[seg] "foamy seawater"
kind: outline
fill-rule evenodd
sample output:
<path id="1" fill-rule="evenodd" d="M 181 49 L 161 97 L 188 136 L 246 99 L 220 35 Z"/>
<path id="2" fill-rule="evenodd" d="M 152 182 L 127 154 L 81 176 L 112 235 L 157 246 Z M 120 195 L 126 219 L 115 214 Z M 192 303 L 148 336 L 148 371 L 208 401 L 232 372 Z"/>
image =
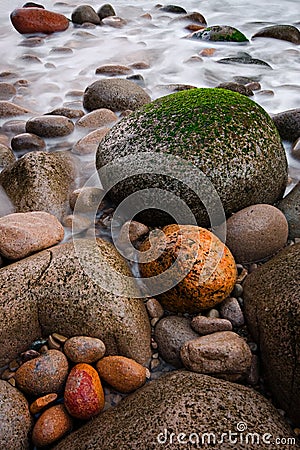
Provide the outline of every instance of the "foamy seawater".
<path id="1" fill-rule="evenodd" d="M 129 64 L 142 61 L 149 64 L 149 69 L 134 71 L 144 76 L 145 88 L 153 99 L 166 94 L 157 86 L 175 83 L 182 83 L 202 87 L 213 87 L 222 82 L 231 81 L 236 76 L 245 76 L 259 80 L 263 91 L 273 91 L 273 94 L 262 95 L 258 90 L 252 98 L 271 114 L 299 107 L 300 85 L 300 47 L 289 42 L 274 39 L 260 38 L 251 41 L 251 36 L 264 26 L 275 24 L 289 24 L 299 27 L 300 0 L 268 1 L 267 5 L 259 0 L 223 0 L 205 1 L 186 0 L 182 3 L 175 3 L 182 6 L 189 12 L 198 11 L 205 17 L 208 25 L 230 25 L 237 28 L 246 35 L 250 41 L 247 45 L 226 44 L 194 41 L 183 39 L 190 32 L 185 29 L 186 23 L 174 20 L 178 15 L 163 12 L 156 8 L 156 2 L 117 0 L 112 3 L 118 16 L 127 20 L 127 24 L 121 28 L 113 28 L 109 26 L 98 26 L 94 28 L 76 28 L 71 24 L 67 31 L 50 35 L 44 39 L 42 45 L 30 48 L 23 45 L 24 37 L 14 30 L 10 22 L 9 15 L 14 8 L 22 6 L 25 1 L 13 0 L 2 0 L 0 15 L 1 26 L 0 33 L 0 72 L 9 71 L 16 72 L 20 78 L 29 80 L 29 86 L 14 99 L 15 102 L 36 112 L 43 114 L 61 106 L 79 106 L 71 91 L 84 91 L 87 86 L 102 76 L 95 74 L 96 68 L 104 64 Z M 69 18 L 76 6 L 84 3 L 89 4 L 97 10 L 103 3 L 94 0 L 83 2 L 78 0 L 57 2 L 42 0 L 41 3 L 48 9 L 64 14 Z M 260 66 L 222 64 L 216 63 L 219 59 L 234 56 L 241 51 L 249 53 L 253 58 L 261 59 L 271 66 L 273 70 Z M 285 144 L 293 181 L 300 179 L 300 162 L 290 156 L 290 145 Z M 208 47 L 217 49 L 212 57 L 207 57 L 198 62 L 187 62 L 191 57 L 199 54 L 201 50 Z M 77 129 L 68 139 L 69 147 L 81 137 Z M 21 58 L 28 54 L 36 56 L 40 62 L 29 62 Z M 68 48 L 68 52 L 55 52 L 58 47 Z M 151 15 L 151 20 L 141 16 L 147 13 Z M 52 141 L 47 148 L 51 151 Z"/>

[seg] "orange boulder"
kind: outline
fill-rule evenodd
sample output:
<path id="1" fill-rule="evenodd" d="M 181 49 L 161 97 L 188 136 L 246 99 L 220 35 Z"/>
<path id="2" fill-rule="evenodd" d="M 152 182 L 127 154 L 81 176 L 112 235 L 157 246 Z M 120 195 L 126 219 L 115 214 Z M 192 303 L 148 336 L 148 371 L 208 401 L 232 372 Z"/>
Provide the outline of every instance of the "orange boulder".
<path id="1" fill-rule="evenodd" d="M 22 8 L 16 9 L 11 13 L 10 18 L 13 25 L 16 30 L 21 34 L 35 33 L 39 33 L 50 34 L 54 32 L 63 31 L 67 29 L 69 25 L 69 21 L 64 15 L 46 10 L 41 8 L 31 7 Z"/>

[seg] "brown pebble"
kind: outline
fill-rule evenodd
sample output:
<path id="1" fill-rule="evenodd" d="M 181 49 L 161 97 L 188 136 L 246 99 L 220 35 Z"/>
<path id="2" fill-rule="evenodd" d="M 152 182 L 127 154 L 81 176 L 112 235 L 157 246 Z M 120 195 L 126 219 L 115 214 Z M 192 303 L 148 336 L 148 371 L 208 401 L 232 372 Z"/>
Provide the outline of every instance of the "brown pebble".
<path id="1" fill-rule="evenodd" d="M 54 339 L 62 344 L 66 342 L 68 338 L 67 337 L 57 333 L 53 333 L 52 336 Z"/>
<path id="2" fill-rule="evenodd" d="M 60 348 L 60 343 L 55 340 L 51 334 L 48 339 L 48 345 L 49 349 L 54 349 L 59 350 Z"/>
<path id="3" fill-rule="evenodd" d="M 146 369 L 142 365 L 131 359 L 121 356 L 109 356 L 99 360 L 96 366 L 99 373 L 100 377 L 114 388 L 120 392 L 127 393 L 134 391 L 143 385 L 146 380 Z"/>
<path id="4" fill-rule="evenodd" d="M 232 325 L 230 321 L 225 319 L 217 318 L 211 318 L 203 316 L 197 316 L 193 318 L 191 322 L 191 326 L 195 331 L 201 335 L 206 335 L 217 332 L 222 331 L 231 331 L 232 329 Z"/>
<path id="5" fill-rule="evenodd" d="M 126 66 L 118 65 L 102 65 L 96 69 L 96 74 L 107 75 L 111 76 L 124 75 L 130 74 L 133 72 L 131 68 Z"/>
<path id="6" fill-rule="evenodd" d="M 15 376 L 15 372 L 11 371 L 8 369 L 7 369 L 2 373 L 2 377 L 0 377 L 4 380 L 8 380 L 13 377 Z"/>
<path id="7" fill-rule="evenodd" d="M 83 336 L 76 336 L 67 340 L 64 345 L 64 352 L 68 358 L 72 361 L 76 363 L 92 363 L 97 361 L 104 356 L 106 350 L 105 345 L 100 339 L 91 337 Z"/>
<path id="8" fill-rule="evenodd" d="M 146 303 L 146 307 L 149 315 L 152 319 L 155 318 L 159 318 L 163 317 L 164 313 L 164 311 L 162 307 L 158 301 L 154 298 L 150 298 Z"/>
<path id="9" fill-rule="evenodd" d="M 21 359 L 24 364 L 27 361 L 31 360 L 40 356 L 40 353 L 34 350 L 28 350 L 25 352 L 21 353 Z"/>
<path id="10" fill-rule="evenodd" d="M 32 440 L 34 444 L 38 447 L 44 447 L 50 445 L 59 439 L 72 429 L 72 420 L 68 414 L 64 406 L 60 404 L 61 405 L 56 405 L 48 409 L 40 416 L 35 425 L 33 431 L 32 436 Z"/>
<path id="11" fill-rule="evenodd" d="M 30 405 L 30 411 L 33 415 L 38 413 L 47 406 L 51 403 L 55 401 L 57 398 L 58 397 L 56 393 L 51 393 L 37 399 Z"/>
<path id="12" fill-rule="evenodd" d="M 12 361 L 9 364 L 9 369 L 14 372 L 18 369 L 20 365 L 18 361 L 16 359 Z"/>
<path id="13" fill-rule="evenodd" d="M 16 386 L 16 384 L 15 377 L 14 379 L 13 377 L 9 379 L 8 382 L 9 383 L 14 387 Z"/>

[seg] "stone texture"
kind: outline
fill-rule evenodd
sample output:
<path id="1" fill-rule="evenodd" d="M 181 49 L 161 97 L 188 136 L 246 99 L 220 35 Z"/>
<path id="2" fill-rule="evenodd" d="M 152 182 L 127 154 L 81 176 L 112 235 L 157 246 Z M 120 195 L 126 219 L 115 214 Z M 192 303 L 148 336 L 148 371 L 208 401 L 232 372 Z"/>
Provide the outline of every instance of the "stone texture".
<path id="1" fill-rule="evenodd" d="M 164 308 L 172 312 L 195 313 L 213 307 L 227 297 L 233 289 L 237 276 L 237 271 L 234 259 L 228 248 L 213 234 L 204 228 L 188 225 L 168 225 L 156 234 L 152 233 L 140 246 L 140 252 L 150 251 L 150 261 L 139 265 L 142 277 L 150 278 L 169 273 L 166 277 L 171 287 L 161 282 L 160 293 L 156 296 Z M 173 265 L 172 273 L 170 269 Z"/>
<path id="2" fill-rule="evenodd" d="M 0 100 L 10 100 L 16 93 L 17 92 L 15 87 L 13 84 L 2 82 L 0 82 Z"/>
<path id="3" fill-rule="evenodd" d="M 87 114 L 77 121 L 76 125 L 82 127 L 86 128 L 95 129 L 109 125 L 111 125 L 115 122 L 116 122 L 118 118 L 116 114 L 112 111 L 109 109 L 105 108 L 101 108 L 96 110 L 95 110 Z"/>
<path id="4" fill-rule="evenodd" d="M 110 277 L 106 281 L 112 286 L 113 280 L 111 276 L 113 269 L 128 277 L 132 277 L 127 265 L 111 244 L 98 238 L 96 247 L 93 241 L 83 239 L 76 242 L 76 252 L 73 243 L 63 244 L 29 257 L 0 270 L 0 319 L 2 326 L 0 341 L 0 364 L 2 365 L 16 357 L 18 353 L 27 350 L 31 343 L 42 335 L 48 335 L 54 332 L 70 337 L 78 335 L 84 335 L 101 339 L 105 344 L 108 354 L 117 354 L 129 357 L 143 364 L 150 358 L 150 325 L 146 310 L 142 300 L 125 294 L 132 288 L 127 280 L 122 278 L 115 285 L 123 295 L 117 295 L 101 287 L 101 280 L 106 276 L 104 268 L 108 268 Z"/>
<path id="5" fill-rule="evenodd" d="M 69 25 L 68 19 L 64 16 L 60 14 L 40 8 L 31 8 L 22 8 L 16 9 L 11 13 L 10 18 L 12 23 L 14 27 L 18 32 L 22 34 L 35 33 L 42 33 L 49 34 L 54 32 L 63 31 L 67 29 Z"/>
<path id="6" fill-rule="evenodd" d="M 109 131 L 109 128 L 105 127 L 104 128 L 98 129 L 91 132 L 82 138 L 74 145 L 72 149 L 72 153 L 80 155 L 84 155 L 94 153 L 97 151 L 98 146 L 101 141 Z"/>
<path id="7" fill-rule="evenodd" d="M 124 393 L 129 393 L 141 387 L 146 381 L 146 368 L 132 359 L 121 356 L 107 356 L 98 361 L 96 367 L 101 379 L 108 383 L 112 388 Z"/>
<path id="8" fill-rule="evenodd" d="M 35 414 L 39 413 L 48 406 L 52 403 L 57 400 L 58 395 L 56 393 L 52 393 L 38 398 L 33 402 L 32 402 L 30 406 L 30 410 L 31 414 L 35 415 Z"/>
<path id="9" fill-rule="evenodd" d="M 90 364 L 81 363 L 74 366 L 70 372 L 66 384 L 64 394 L 64 403 L 66 408 L 71 415 L 77 419 L 86 420 L 93 418 L 99 414 L 104 407 L 105 403 L 104 393 L 98 373 Z"/>
<path id="10" fill-rule="evenodd" d="M 286 197 L 277 204 L 277 206 L 282 212 L 285 216 L 288 223 L 289 233 L 289 239 L 300 238 L 300 181 L 289 193 Z"/>
<path id="11" fill-rule="evenodd" d="M 44 150 L 46 146 L 45 141 L 38 136 L 30 133 L 24 133 L 16 135 L 12 138 L 11 142 L 11 146 L 14 151 L 18 152 L 22 152 L 22 155 L 24 152 L 35 151 L 40 151 Z"/>
<path id="12" fill-rule="evenodd" d="M 225 319 L 216 318 L 203 316 L 200 315 L 193 318 L 191 322 L 191 326 L 198 334 L 203 335 L 211 334 L 216 332 L 225 331 L 232 331 L 232 325 L 230 321 Z"/>
<path id="13" fill-rule="evenodd" d="M 240 327 L 244 325 L 244 316 L 239 303 L 237 299 L 233 297 L 229 297 L 222 302 L 220 306 L 220 313 L 222 318 L 227 320 L 231 322 L 232 326 L 236 327 Z"/>
<path id="14" fill-rule="evenodd" d="M 191 433 L 199 434 L 199 447 L 209 449 L 213 446 L 206 439 L 202 446 L 201 439 L 202 433 L 216 432 L 216 442 L 214 446 L 215 450 L 237 449 L 237 443 L 220 443 L 221 433 L 236 432 L 237 425 L 241 420 L 247 424 L 247 433 L 257 433 L 261 436 L 267 433 L 273 436 L 289 437 L 293 435 L 292 431 L 270 402 L 253 390 L 249 388 L 203 375 L 188 372 L 176 371 L 161 378 L 149 384 L 128 397 L 121 402 L 69 436 L 56 446 L 54 450 L 83 450 L 87 448 L 91 450 L 108 450 L 117 446 L 121 450 L 135 449 L 146 450 L 156 450 L 161 447 L 170 450 L 179 450 L 183 448 L 195 448 L 197 441 L 189 446 L 188 440 Z M 178 433 L 185 433 L 187 441 L 185 445 L 177 441 Z M 238 450 L 244 450 L 249 449 L 249 443 L 244 442 L 238 444 Z M 297 443 L 284 446 L 288 450 L 296 450 L 300 447 Z M 271 445 L 263 444 L 258 447 L 267 450 Z M 175 439 L 170 442 L 170 435 L 173 431 Z M 165 438 L 165 429 L 167 433 Z"/>
<path id="15" fill-rule="evenodd" d="M 230 26 L 222 26 L 217 25 L 208 27 L 203 30 L 197 31 L 188 36 L 189 39 L 203 40 L 205 41 L 228 42 L 226 41 L 239 43 L 242 42 L 247 42 L 248 40 L 245 35 L 235 28 Z"/>
<path id="16" fill-rule="evenodd" d="M 83 104 L 88 111 L 103 108 L 111 109 L 113 111 L 120 111 L 128 109 L 134 110 L 145 104 L 150 102 L 151 100 L 150 96 L 140 87 L 130 80 L 109 78 L 96 81 L 86 88 L 84 95 Z"/>
<path id="17" fill-rule="evenodd" d="M 70 207 L 72 211 L 76 210 L 76 213 L 88 213 L 95 212 L 103 206 L 103 202 L 100 200 L 104 193 L 102 189 L 95 187 L 86 186 L 81 188 L 77 189 L 70 194 L 69 201 Z"/>
<path id="18" fill-rule="evenodd" d="M 17 213 L 4 216 L 0 220 L 0 254 L 8 259 L 13 260 L 21 259 L 33 253 L 52 246 L 60 242 L 64 236 L 64 229 L 56 217 L 46 212 L 29 212 L 27 213 Z"/>
<path id="19" fill-rule="evenodd" d="M 78 363 L 92 363 L 97 361 L 103 357 L 105 353 L 105 345 L 100 339 L 83 336 L 74 336 L 66 341 L 64 345 L 64 352 L 67 357 L 73 362 Z"/>
<path id="20" fill-rule="evenodd" d="M 95 10 L 89 5 L 79 5 L 72 13 L 71 19 L 73 23 L 78 24 L 82 24 L 87 22 L 92 23 L 96 25 L 100 24 L 100 19 Z"/>
<path id="21" fill-rule="evenodd" d="M 249 96 L 253 96 L 254 95 L 252 90 L 246 86 L 245 85 L 234 82 L 225 82 L 221 83 L 216 87 L 226 89 L 236 92 L 237 92 L 243 95 Z"/>
<path id="22" fill-rule="evenodd" d="M 95 72 L 98 75 L 116 76 L 127 75 L 133 73 L 133 70 L 129 67 L 122 65 L 106 64 L 108 65 L 103 65 L 98 67 Z"/>
<path id="23" fill-rule="evenodd" d="M 212 375 L 226 379 L 237 380 L 244 377 L 250 368 L 251 364 L 251 352 L 249 347 L 241 337 L 231 331 L 223 331 L 203 336 L 191 341 L 186 342 L 182 347 L 180 353 L 183 364 L 188 369 L 195 372 Z"/>
<path id="24" fill-rule="evenodd" d="M 280 135 L 283 140 L 287 140 L 292 142 L 296 140 L 296 139 L 300 137 L 300 108 L 296 109 L 288 110 L 271 116 L 275 125 L 278 130 Z"/>
<path id="25" fill-rule="evenodd" d="M 23 394 L 13 387 L 6 381 L 0 380 L 0 421 L 1 425 L 0 430 L 0 448 L 5 449 L 14 450 L 29 449 L 29 435 L 32 425 L 32 419 L 29 410 L 27 401 L 23 395 Z"/>
<path id="26" fill-rule="evenodd" d="M 146 303 L 146 307 L 149 315 L 151 318 L 157 318 L 159 319 L 163 317 L 164 313 L 164 311 L 162 307 L 158 301 L 154 298 L 150 298 Z"/>
<path id="27" fill-rule="evenodd" d="M 65 136 L 71 134 L 74 129 L 74 125 L 71 120 L 64 116 L 48 115 L 40 116 L 29 119 L 26 124 L 26 131 L 37 135 L 41 137 L 51 138 Z"/>
<path id="28" fill-rule="evenodd" d="M 65 382 L 68 375 L 68 362 L 66 356 L 61 352 L 57 350 L 49 350 L 38 357 L 26 362 L 20 366 L 20 368 L 16 371 L 15 378 L 18 388 L 25 393 L 36 396 L 40 396 L 51 393 L 58 393 L 62 391 Z"/>
<path id="29" fill-rule="evenodd" d="M 80 109 L 76 109 L 65 107 L 60 107 L 62 108 L 57 108 L 46 114 L 47 115 L 59 115 L 64 116 L 70 119 L 78 119 L 84 116 L 84 112 Z"/>
<path id="30" fill-rule="evenodd" d="M 277 208 L 273 206 L 264 204 L 256 204 L 243 209 L 232 216 L 227 220 L 227 231 L 226 244 L 229 248 L 234 256 L 237 263 L 246 263 L 257 262 L 273 255 L 285 246 L 288 236 L 288 223 L 283 213 Z"/>
<path id="31" fill-rule="evenodd" d="M 155 340 L 157 343 L 159 352 L 162 358 L 167 362 L 178 368 L 182 367 L 182 363 L 180 355 L 180 349 L 185 342 L 198 338 L 199 336 L 191 327 L 191 320 L 187 318 L 175 316 L 169 316 L 161 319 L 157 324 L 155 328 Z"/>
<path id="32" fill-rule="evenodd" d="M 297 424 L 300 420 L 300 359 L 299 355 L 300 335 L 299 319 L 300 315 L 300 245 L 296 244 L 283 250 L 274 258 L 250 274 L 244 284 L 244 312 L 251 334 L 260 347 L 262 363 L 266 379 L 274 398 L 291 419 Z"/>
<path id="33" fill-rule="evenodd" d="M 62 404 L 53 406 L 45 411 L 38 419 L 34 426 L 32 436 L 32 440 L 35 446 L 40 447 L 44 447 L 52 444 L 56 441 L 62 437 L 72 429 L 72 421 L 66 410 Z"/>
<path id="34" fill-rule="evenodd" d="M 0 167 L 6 168 L 4 167 L 8 166 L 16 161 L 16 159 L 13 152 L 10 147 L 0 143 Z"/>
<path id="35" fill-rule="evenodd" d="M 76 176 L 74 165 L 70 157 L 62 153 L 30 152 L 25 155 L 19 160 L 2 171 L 0 175 L 0 183 L 15 206 L 17 212 L 40 211 L 45 211 L 56 216 L 60 219 L 65 212 L 66 206 L 68 202 L 68 194 L 72 189 L 72 185 Z"/>
<path id="36" fill-rule="evenodd" d="M 275 127 L 267 113 L 258 105 L 248 98 L 232 91 L 220 89 L 199 88 L 183 91 L 160 98 L 143 107 L 124 118 L 109 132 L 99 146 L 96 158 L 96 164 L 98 169 L 107 164 L 113 162 L 115 170 L 122 169 L 126 163 L 131 164 L 133 158 L 138 170 L 142 170 L 142 175 L 136 175 L 114 187 L 110 193 L 115 202 L 119 203 L 135 191 L 155 186 L 165 191 L 169 190 L 181 198 L 189 207 L 196 218 L 198 225 L 207 227 L 209 223 L 206 211 L 196 194 L 192 193 L 177 180 L 172 180 L 159 174 L 146 176 L 145 159 L 137 156 L 142 152 L 152 152 L 158 157 L 162 154 L 173 154 L 191 162 L 207 176 L 213 184 L 222 202 L 226 216 L 255 203 L 267 203 L 272 204 L 283 195 L 287 181 L 287 165 L 285 153 Z M 157 218 L 157 222 L 162 223 L 162 216 L 152 214 L 148 221 L 154 221 L 153 216 Z M 170 217 L 164 218 L 164 223 L 170 223 Z M 188 179 L 190 183 L 193 179 L 192 173 Z M 103 184 L 110 182 L 103 177 Z M 143 222 L 143 217 L 137 218 Z M 206 198 L 208 204 L 210 196 Z"/>
<path id="37" fill-rule="evenodd" d="M 24 115 L 29 113 L 31 112 L 27 109 L 15 104 L 8 101 L 0 101 L 0 118 L 10 117 Z"/>
<path id="38" fill-rule="evenodd" d="M 289 41 L 295 44 L 300 44 L 300 31 L 295 27 L 291 25 L 285 25 L 278 24 L 270 26 L 261 29 L 252 36 L 252 40 L 258 37 L 272 38 Z"/>
<path id="39" fill-rule="evenodd" d="M 112 5 L 108 4 L 104 4 L 98 9 L 97 13 L 100 19 L 101 20 L 107 17 L 115 16 L 116 14 L 114 9 Z"/>

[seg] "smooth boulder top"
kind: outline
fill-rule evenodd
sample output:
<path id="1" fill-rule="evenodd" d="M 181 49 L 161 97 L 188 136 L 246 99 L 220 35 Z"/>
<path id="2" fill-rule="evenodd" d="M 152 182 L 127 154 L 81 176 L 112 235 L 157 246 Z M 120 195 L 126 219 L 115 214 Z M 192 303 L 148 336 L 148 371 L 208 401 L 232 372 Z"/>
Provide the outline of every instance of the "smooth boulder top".
<path id="1" fill-rule="evenodd" d="M 252 448 L 246 440 L 246 433 L 257 433 L 260 437 L 260 449 L 266 450 L 271 446 L 262 442 L 262 436 L 268 433 L 274 437 L 293 437 L 293 432 L 273 406 L 263 397 L 249 388 L 203 375 L 188 372 L 176 371 L 148 384 L 120 402 L 116 407 L 110 409 L 67 437 L 54 447 L 55 450 L 85 450 L 106 450 L 116 448 L 123 450 L 133 449 L 148 450 L 156 450 L 160 448 L 174 450 L 197 448 L 212 449 L 212 444 L 203 433 L 212 433 L 215 438 L 215 444 L 213 448 L 217 450 L 232 449 L 239 450 Z M 237 433 L 237 425 L 242 422 L 248 428 L 242 433 L 244 440 L 238 444 L 229 439 L 229 432 Z M 176 439 L 180 433 L 185 433 L 185 445 Z M 300 445 L 296 443 L 291 445 L 287 444 L 284 449 L 299 449 Z M 199 438 L 199 445 L 195 444 L 196 434 Z M 225 440 L 221 441 L 221 434 L 225 432 Z M 174 432 L 172 442 L 170 436 Z"/>
<path id="2" fill-rule="evenodd" d="M 300 423 L 300 358 L 299 354 L 300 336 L 300 244 L 296 244 L 286 248 L 275 257 L 249 275 L 244 284 L 244 311 L 248 326 L 252 336 L 260 346 L 264 374 L 269 387 L 274 397 L 280 406 L 294 422 L 298 427 Z"/>
<path id="3" fill-rule="evenodd" d="M 278 133 L 269 115 L 257 104 L 248 98 L 235 92 L 218 88 L 198 88 L 172 94 L 158 99 L 142 107 L 116 124 L 101 142 L 98 148 L 96 162 L 98 170 L 109 162 L 117 166 L 118 159 L 145 152 L 170 154 L 191 162 L 209 178 L 219 195 L 227 215 L 255 203 L 267 203 L 272 204 L 283 195 L 287 181 L 287 164 L 285 152 Z M 204 209 L 197 196 L 178 182 L 151 173 L 147 176 L 143 175 L 130 178 L 111 189 L 111 196 L 118 203 L 135 191 L 155 186 L 166 190 L 170 190 L 186 202 L 195 215 L 200 226 L 207 226 L 207 217 L 204 213 Z M 145 172 L 145 163 L 142 158 L 139 169 Z M 140 162 L 135 157 L 135 165 Z M 125 164 L 120 160 L 120 167 Z"/>

